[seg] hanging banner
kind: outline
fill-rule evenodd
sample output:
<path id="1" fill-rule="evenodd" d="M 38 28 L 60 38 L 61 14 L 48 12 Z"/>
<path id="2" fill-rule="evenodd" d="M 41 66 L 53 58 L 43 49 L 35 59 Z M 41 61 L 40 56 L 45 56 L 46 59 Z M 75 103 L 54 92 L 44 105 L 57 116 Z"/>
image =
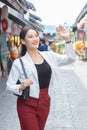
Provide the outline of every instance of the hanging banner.
<path id="1" fill-rule="evenodd" d="M 2 33 L 1 36 L 1 59 L 4 70 L 8 69 L 7 68 L 7 55 L 6 57 L 7 50 L 7 46 L 6 37 L 6 33 Z"/>

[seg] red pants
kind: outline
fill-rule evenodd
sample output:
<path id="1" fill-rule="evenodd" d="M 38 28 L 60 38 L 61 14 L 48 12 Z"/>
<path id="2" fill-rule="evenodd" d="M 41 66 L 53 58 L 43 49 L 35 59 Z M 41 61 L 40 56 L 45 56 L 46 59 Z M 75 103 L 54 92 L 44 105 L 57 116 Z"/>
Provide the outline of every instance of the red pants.
<path id="1" fill-rule="evenodd" d="M 34 98 L 30 97 L 29 98 L 29 99 L 24 100 L 20 97 L 18 97 L 17 104 L 17 110 L 20 123 L 21 129 L 22 130 L 44 130 L 44 129 L 46 122 L 49 112 L 50 106 L 50 98 L 48 94 L 48 88 L 44 89 L 42 89 L 40 90 L 40 94 L 39 99 Z"/>

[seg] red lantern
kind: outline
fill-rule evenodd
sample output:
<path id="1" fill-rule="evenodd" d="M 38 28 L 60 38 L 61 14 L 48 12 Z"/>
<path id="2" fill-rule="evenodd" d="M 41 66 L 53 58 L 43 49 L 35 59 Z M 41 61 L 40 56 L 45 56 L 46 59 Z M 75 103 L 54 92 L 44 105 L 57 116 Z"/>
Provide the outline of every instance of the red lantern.
<path id="1" fill-rule="evenodd" d="M 8 28 L 8 20 L 7 19 L 3 19 L 2 22 L 2 30 L 5 32 Z"/>

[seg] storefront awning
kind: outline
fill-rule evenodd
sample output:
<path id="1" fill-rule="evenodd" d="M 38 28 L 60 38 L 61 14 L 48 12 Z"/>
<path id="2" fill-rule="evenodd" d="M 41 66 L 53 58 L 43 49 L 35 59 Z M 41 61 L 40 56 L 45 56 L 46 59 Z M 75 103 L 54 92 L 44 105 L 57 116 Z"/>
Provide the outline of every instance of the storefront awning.
<path id="1" fill-rule="evenodd" d="M 22 3 L 18 1 L 20 0 L 0 0 L 2 2 L 12 8 L 20 12 L 21 13 L 25 14 L 27 11 L 27 6 L 22 4 Z"/>
<path id="2" fill-rule="evenodd" d="M 13 16 L 15 15 L 9 14 L 8 18 L 22 26 L 24 26 L 28 24 L 27 22 L 21 19 L 18 19 L 20 18 Z"/>
<path id="3" fill-rule="evenodd" d="M 42 21 L 41 18 L 31 13 L 29 13 L 30 17 L 31 17 L 36 20 L 41 21 Z"/>
<path id="4" fill-rule="evenodd" d="M 9 13 L 8 18 L 9 18 L 13 21 L 17 23 L 22 26 L 26 26 L 24 25 L 28 24 L 24 19 L 23 14 L 22 14 L 15 10 L 11 8 L 8 9 L 8 15 Z"/>
<path id="5" fill-rule="evenodd" d="M 11 14 L 9 14 L 9 18 L 17 23 L 22 26 L 27 26 L 25 25 L 29 26 L 28 25 L 32 27 L 33 28 L 34 28 L 39 31 L 43 32 L 43 31 L 42 27 L 40 27 L 29 21 L 22 20 L 16 17 Z"/>
<path id="6" fill-rule="evenodd" d="M 24 15 L 11 8 L 10 8 L 8 13 L 9 13 L 8 17 L 13 21 L 17 23 L 22 26 L 24 26 L 28 25 L 40 31 L 43 31 L 42 27 L 43 26 L 37 23 L 31 22 L 30 20 L 26 20 L 24 19 Z"/>
<path id="7" fill-rule="evenodd" d="M 22 26 L 27 26 L 25 25 L 29 26 L 28 25 L 38 30 L 39 31 L 43 32 L 43 31 L 42 27 L 39 26 L 35 24 L 30 21 L 26 21 L 17 17 L 16 17 L 10 13 L 9 12 L 9 16 L 8 17 L 15 22 Z"/>

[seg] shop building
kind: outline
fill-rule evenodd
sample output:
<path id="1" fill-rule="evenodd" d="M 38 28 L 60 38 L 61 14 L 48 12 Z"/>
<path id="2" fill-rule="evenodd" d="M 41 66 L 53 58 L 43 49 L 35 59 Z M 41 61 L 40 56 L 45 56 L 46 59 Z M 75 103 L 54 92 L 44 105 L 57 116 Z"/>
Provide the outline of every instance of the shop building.
<path id="1" fill-rule="evenodd" d="M 74 40 L 76 41 L 79 40 L 79 36 L 83 35 L 81 36 L 83 36 L 83 40 L 87 40 L 86 37 L 87 39 L 87 4 L 86 4 L 81 11 L 75 21 L 75 22 L 73 26 L 72 25 L 73 31 L 75 34 Z M 85 35 L 84 36 L 84 34 L 85 34 Z"/>
<path id="2" fill-rule="evenodd" d="M 17 45 L 18 52 L 18 56 L 19 56 L 21 47 L 19 36 L 19 33 L 22 28 L 27 25 L 27 26 L 32 27 L 38 30 L 39 31 L 43 31 L 42 26 L 43 25 L 37 24 L 39 23 L 35 21 L 38 17 L 38 20 L 42 20 L 39 17 L 32 14 L 34 16 L 30 16 L 31 18 L 30 20 L 29 17 L 29 9 L 32 9 L 33 11 L 37 11 L 36 10 L 32 3 L 28 2 L 24 0 L 4 0 L 6 1 L 0 0 L 0 68 L 1 70 L 6 72 L 8 68 L 7 67 L 7 51 L 8 53 L 10 47 L 10 52 L 13 46 L 14 48 L 14 45 Z M 28 16 L 26 20 L 25 14 L 26 15 Z M 31 19 L 35 20 L 34 21 L 33 23 Z"/>

